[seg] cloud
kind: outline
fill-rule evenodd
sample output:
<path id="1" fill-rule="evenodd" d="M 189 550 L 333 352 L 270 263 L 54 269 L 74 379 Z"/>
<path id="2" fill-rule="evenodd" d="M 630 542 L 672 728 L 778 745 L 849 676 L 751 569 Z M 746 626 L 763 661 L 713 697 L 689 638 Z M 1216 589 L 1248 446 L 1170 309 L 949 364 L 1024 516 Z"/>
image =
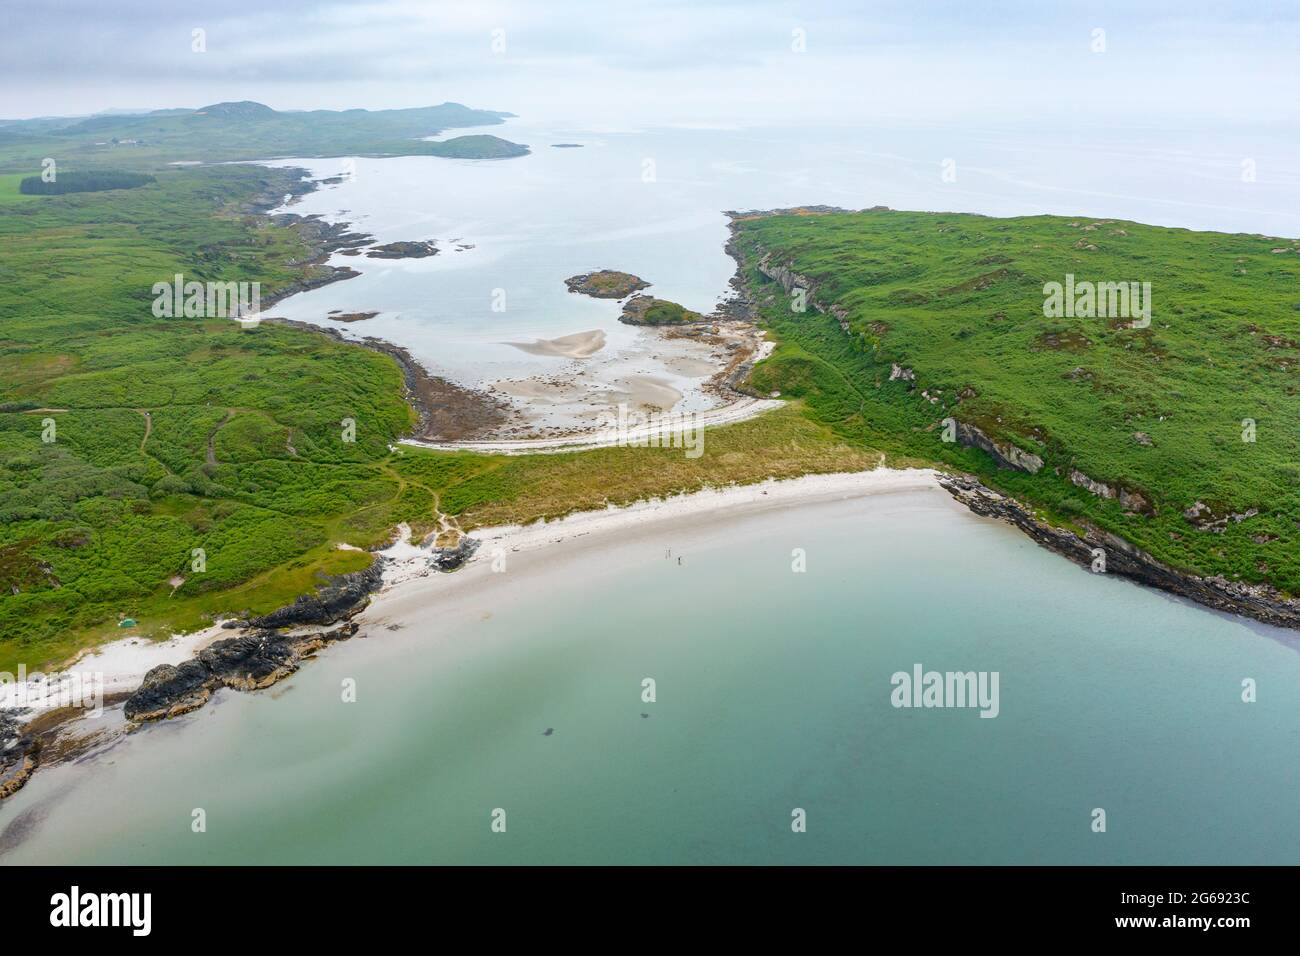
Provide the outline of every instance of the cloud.
<path id="1" fill-rule="evenodd" d="M 450 99 L 538 118 L 557 117 L 626 123 L 745 122 L 1137 124 L 1295 121 L 1294 42 L 1300 11 L 1288 4 L 1073 2 L 856 2 L 761 0 L 664 0 L 509 2 L 505 0 L 364 0 L 357 2 L 206 0 L 199 2 L 60 0 L 18 8 L 0 39 L 0 116 L 85 113 L 111 107 L 164 107 L 240 98 L 259 99 L 279 108 L 410 107 Z M 1106 52 L 1091 52 L 1092 30 L 1106 30 Z M 207 52 L 191 52 L 194 29 L 205 30 Z M 806 51 L 796 52 L 796 30 L 806 39 Z"/>

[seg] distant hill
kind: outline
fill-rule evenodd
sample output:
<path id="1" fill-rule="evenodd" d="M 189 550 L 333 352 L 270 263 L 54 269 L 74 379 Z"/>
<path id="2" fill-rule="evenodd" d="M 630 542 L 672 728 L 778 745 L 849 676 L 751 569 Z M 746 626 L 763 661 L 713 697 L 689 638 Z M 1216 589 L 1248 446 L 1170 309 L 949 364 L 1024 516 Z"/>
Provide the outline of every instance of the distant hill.
<path id="1" fill-rule="evenodd" d="M 528 148 L 494 136 L 478 134 L 435 142 L 427 138 L 450 129 L 498 125 L 515 114 L 473 108 L 450 102 L 428 107 L 372 111 L 362 109 L 286 112 L 255 101 L 216 102 L 200 108 L 159 110 L 143 115 L 104 114 L 83 118 L 16 121 L 2 127 L 6 135 L 0 140 L 0 171 L 32 173 L 38 170 L 43 156 L 56 156 L 80 169 L 105 168 L 157 171 L 176 161 L 219 161 L 356 156 L 434 155 L 455 158 L 506 158 L 528 154 Z"/>
<path id="2" fill-rule="evenodd" d="M 259 119 L 270 118 L 276 116 L 276 111 L 266 105 L 252 101 L 239 101 L 237 102 L 222 102 L 203 107 L 196 111 L 195 115 L 205 115 L 215 117 L 223 117 L 247 119 Z"/>

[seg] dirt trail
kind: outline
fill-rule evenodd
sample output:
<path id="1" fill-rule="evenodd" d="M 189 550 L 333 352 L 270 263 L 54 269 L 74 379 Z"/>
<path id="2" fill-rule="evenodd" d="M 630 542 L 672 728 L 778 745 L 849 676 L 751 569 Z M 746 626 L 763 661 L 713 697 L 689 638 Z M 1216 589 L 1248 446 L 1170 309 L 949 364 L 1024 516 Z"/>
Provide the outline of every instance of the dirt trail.
<path id="1" fill-rule="evenodd" d="M 233 409 L 228 409 L 225 416 L 209 434 L 207 439 L 206 452 L 206 462 L 209 467 L 215 468 L 218 463 L 215 454 L 215 438 L 220 429 L 226 425 L 233 417 L 235 413 Z"/>
<path id="2" fill-rule="evenodd" d="M 145 423 L 145 432 L 140 444 L 139 449 L 142 453 L 145 452 L 145 446 L 151 434 L 152 428 L 152 421 L 151 414 L 148 410 L 142 409 L 136 409 L 143 416 Z"/>

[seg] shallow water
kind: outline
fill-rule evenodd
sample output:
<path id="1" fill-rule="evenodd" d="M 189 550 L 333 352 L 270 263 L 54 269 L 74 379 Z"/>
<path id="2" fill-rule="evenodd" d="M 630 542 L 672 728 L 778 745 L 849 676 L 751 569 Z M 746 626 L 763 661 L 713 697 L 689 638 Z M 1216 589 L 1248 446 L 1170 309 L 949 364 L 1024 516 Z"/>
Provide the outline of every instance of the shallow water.
<path id="1" fill-rule="evenodd" d="M 341 328 L 347 335 L 374 335 L 407 347 L 434 373 L 473 388 L 543 376 L 571 382 L 580 374 L 587 407 L 620 390 L 627 376 L 659 377 L 684 395 L 677 412 L 698 411 L 718 403 L 699 389 L 708 374 L 668 362 L 658 333 L 620 324 L 618 303 L 567 293 L 563 279 L 601 267 L 630 271 L 653 283 L 648 292 L 707 314 L 726 293 L 735 266 L 724 250 L 727 234 L 725 211 L 807 204 L 975 212 L 1001 216 L 1051 213 L 1116 217 L 1193 228 L 1300 235 L 1300 169 L 1285 142 L 1221 132 L 1211 143 L 1186 133 L 1141 130 L 1096 132 L 882 129 L 596 129 L 541 126 L 515 120 L 481 130 L 532 146 L 532 155 L 506 161 L 455 161 L 432 157 L 283 161 L 310 169 L 315 179 L 350 174 L 287 207 L 290 211 L 347 221 L 381 241 L 442 239 L 438 256 L 402 261 L 337 256 L 331 261 L 361 270 L 362 276 L 295 296 L 273 307 L 271 314 Z M 508 344 L 595 330 L 606 332 L 607 347 L 586 361 L 530 355 Z M 545 408 L 542 425 L 570 426 L 585 403 L 567 400 Z M 328 312 L 381 312 L 375 319 L 348 325 L 329 320 Z M 1256 162 L 1256 181 L 1241 181 L 1243 156 Z M 943 162 L 952 159 L 952 181 L 945 181 Z M 561 142 L 582 143 L 578 149 L 551 148 Z"/>
<path id="2" fill-rule="evenodd" d="M 44 771 L 0 809 L 0 863 L 128 862 L 1085 863 L 1295 863 L 1300 854 L 1300 648 L 1296 636 L 1195 607 L 1123 581 L 1082 571 L 1003 525 L 969 515 L 936 490 L 797 507 L 736 520 L 672 523 L 609 547 L 581 539 L 527 558 L 455 599 L 431 600 L 425 617 L 398 632 L 370 623 L 367 638 L 338 646 L 268 693 L 220 695 L 215 706 L 141 732 L 90 762 Z M 927 669 L 999 672 L 999 715 L 985 720 L 973 709 L 898 709 L 891 705 L 891 675 L 920 663 Z M 1244 678 L 1258 681 L 1258 703 L 1241 702 Z M 807 833 L 791 832 L 793 809 L 807 811 Z M 206 810 L 207 832 L 190 832 L 193 809 Z M 1107 832 L 1091 832 L 1092 810 L 1106 810 Z M 506 810 L 506 833 L 489 829 L 496 808 Z M 791 571 L 794 548 L 806 552 L 806 573 Z M 342 703 L 341 686 L 355 679 L 357 702 Z M 646 677 L 656 680 L 656 702 L 641 700 Z"/>

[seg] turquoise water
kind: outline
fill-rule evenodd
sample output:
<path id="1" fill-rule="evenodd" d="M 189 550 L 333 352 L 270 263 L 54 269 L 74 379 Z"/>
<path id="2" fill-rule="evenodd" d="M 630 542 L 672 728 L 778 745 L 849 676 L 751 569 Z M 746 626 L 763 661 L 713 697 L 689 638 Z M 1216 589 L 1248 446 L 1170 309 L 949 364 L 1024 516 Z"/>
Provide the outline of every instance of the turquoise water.
<path id="1" fill-rule="evenodd" d="M 1300 652 L 1294 635 L 1212 613 L 1113 578 L 1085 573 L 1002 525 L 968 515 L 936 490 L 814 505 L 689 527 L 673 522 L 610 545 L 580 540 L 513 563 L 452 599 L 431 600 L 416 622 L 396 632 L 370 623 L 367 638 L 338 646 L 268 693 L 220 695 L 214 707 L 141 732 L 89 762 L 45 771 L 0 808 L 0 863 L 430 863 L 1296 863 L 1300 856 Z M 971 709 L 896 709 L 890 705 L 891 675 L 919 663 L 927 669 L 999 672 L 1000 716 L 983 720 Z M 1242 679 L 1258 681 L 1258 703 L 1240 701 Z M 791 832 L 792 809 L 807 811 L 807 833 Z M 1107 811 L 1107 833 L 1089 830 L 1095 807 Z M 190 832 L 195 807 L 206 810 L 207 832 Z M 794 548 L 807 552 L 807 573 L 790 570 Z M 489 829 L 495 808 L 506 810 L 506 833 Z M 656 702 L 641 701 L 641 681 L 656 680 Z M 357 702 L 341 702 L 345 678 L 356 680 Z"/>

